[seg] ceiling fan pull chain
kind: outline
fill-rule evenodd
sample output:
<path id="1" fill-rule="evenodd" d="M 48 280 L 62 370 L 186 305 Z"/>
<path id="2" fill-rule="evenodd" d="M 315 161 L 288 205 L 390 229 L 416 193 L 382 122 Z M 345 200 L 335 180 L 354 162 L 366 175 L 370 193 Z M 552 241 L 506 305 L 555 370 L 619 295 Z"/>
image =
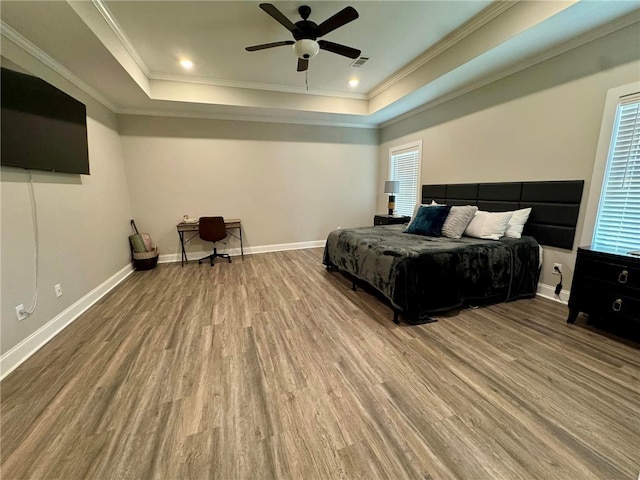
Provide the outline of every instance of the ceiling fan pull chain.
<path id="1" fill-rule="evenodd" d="M 305 84 L 307 92 L 309 90 L 308 83 L 308 70 L 305 70 Z"/>

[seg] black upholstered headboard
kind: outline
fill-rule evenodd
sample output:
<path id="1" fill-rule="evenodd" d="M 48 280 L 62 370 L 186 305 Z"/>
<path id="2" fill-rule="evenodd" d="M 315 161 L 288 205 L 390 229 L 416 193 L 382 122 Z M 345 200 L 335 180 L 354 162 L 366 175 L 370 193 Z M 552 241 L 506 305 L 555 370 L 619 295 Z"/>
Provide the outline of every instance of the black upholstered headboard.
<path id="1" fill-rule="evenodd" d="M 522 234 L 535 237 L 540 244 L 572 250 L 584 183 L 583 179 L 569 181 L 549 181 L 458 184 L 422 185 L 422 203 L 429 203 L 433 200 L 438 203 L 445 203 L 449 205 L 477 205 L 481 211 L 504 211 L 532 207 L 532 212 Z"/>

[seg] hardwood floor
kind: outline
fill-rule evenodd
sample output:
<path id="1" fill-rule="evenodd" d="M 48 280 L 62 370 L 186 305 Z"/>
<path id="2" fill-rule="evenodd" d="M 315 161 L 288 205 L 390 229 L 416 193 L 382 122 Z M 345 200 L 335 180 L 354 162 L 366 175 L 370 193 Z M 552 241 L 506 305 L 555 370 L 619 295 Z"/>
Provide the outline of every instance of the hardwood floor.
<path id="1" fill-rule="evenodd" d="M 640 350 L 566 322 L 566 306 L 539 298 L 457 312 L 424 326 L 393 325 L 391 309 L 364 291 L 351 292 L 350 282 L 338 273 L 329 273 L 321 266 L 321 248 L 247 256 L 245 261 L 219 262 L 215 266 L 167 264 L 148 272 L 136 272 L 16 370 L 1 384 L 1 479 L 332 479 L 636 479 L 640 470 Z"/>

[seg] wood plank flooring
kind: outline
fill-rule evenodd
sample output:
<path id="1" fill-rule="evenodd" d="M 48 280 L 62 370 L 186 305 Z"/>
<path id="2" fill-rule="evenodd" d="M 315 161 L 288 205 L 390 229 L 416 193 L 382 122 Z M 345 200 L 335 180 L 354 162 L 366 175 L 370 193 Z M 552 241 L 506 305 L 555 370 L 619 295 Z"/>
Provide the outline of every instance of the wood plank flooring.
<path id="1" fill-rule="evenodd" d="M 640 350 L 566 322 L 566 306 L 540 298 L 462 311 L 438 317 L 439 322 L 422 326 L 394 325 L 390 308 L 363 290 L 351 292 L 349 279 L 321 267 L 321 248 L 246 256 L 246 261 L 216 262 L 216 266 L 167 264 L 148 272 L 136 272 L 16 370 L 1 385 L 1 479 L 583 479 L 636 479 L 640 470 Z"/>

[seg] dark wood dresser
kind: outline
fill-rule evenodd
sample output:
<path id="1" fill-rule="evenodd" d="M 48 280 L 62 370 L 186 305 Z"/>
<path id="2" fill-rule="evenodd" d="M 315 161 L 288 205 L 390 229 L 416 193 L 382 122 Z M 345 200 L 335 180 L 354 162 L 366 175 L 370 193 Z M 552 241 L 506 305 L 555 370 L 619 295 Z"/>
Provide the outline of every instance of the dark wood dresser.
<path id="1" fill-rule="evenodd" d="M 569 303 L 569 312 L 568 323 L 574 323 L 580 312 L 605 321 L 629 323 L 632 328 L 640 327 L 640 257 L 626 254 L 615 254 L 588 247 L 580 247 L 577 252 L 577 256 Z"/>
<path id="2" fill-rule="evenodd" d="M 374 226 L 379 225 L 405 224 L 407 224 L 412 217 L 406 216 L 393 215 L 383 214 L 379 214 L 374 216 Z"/>

